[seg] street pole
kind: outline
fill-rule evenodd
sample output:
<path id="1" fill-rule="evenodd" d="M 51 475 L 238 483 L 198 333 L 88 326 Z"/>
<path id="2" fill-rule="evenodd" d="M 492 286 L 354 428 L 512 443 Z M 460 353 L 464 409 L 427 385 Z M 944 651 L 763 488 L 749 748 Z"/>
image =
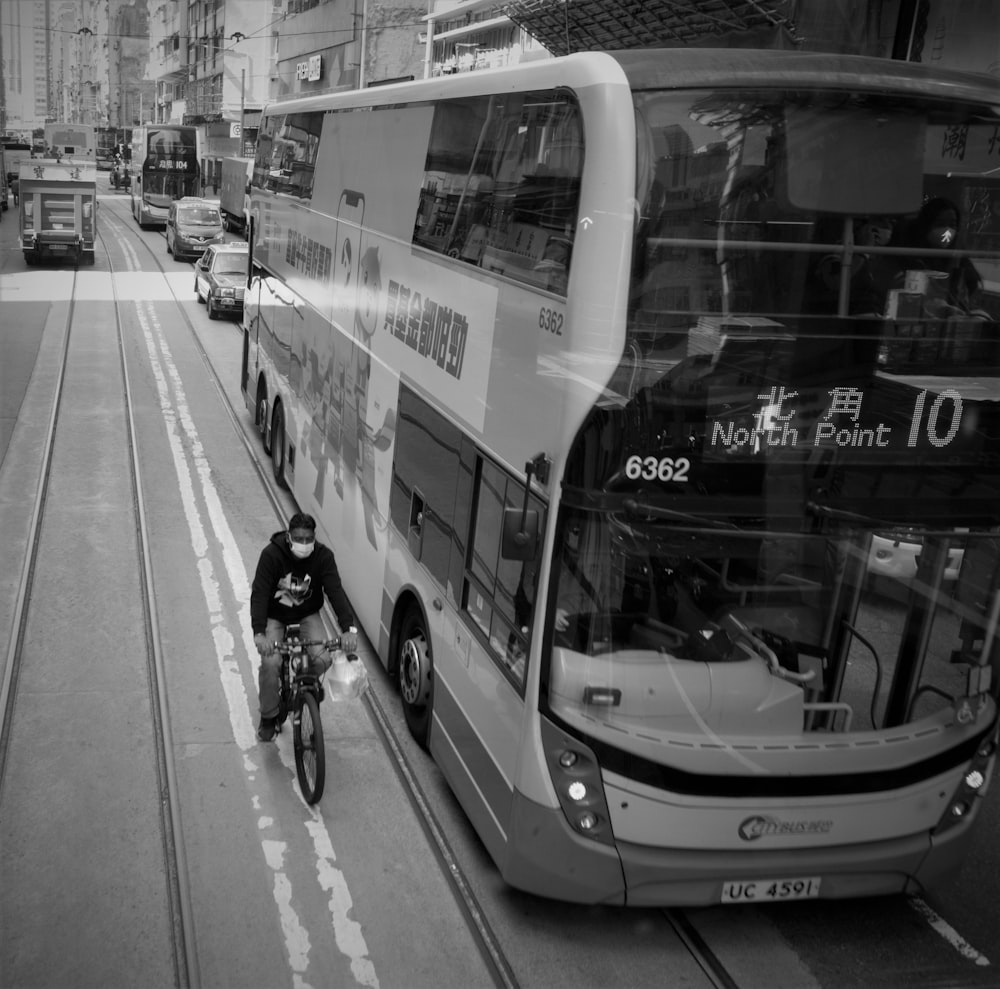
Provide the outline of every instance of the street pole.
<path id="1" fill-rule="evenodd" d="M 241 71 L 241 98 L 240 121 L 240 136 L 239 157 L 243 157 L 245 149 L 244 123 L 245 117 L 245 79 L 246 71 L 245 67 Z"/>

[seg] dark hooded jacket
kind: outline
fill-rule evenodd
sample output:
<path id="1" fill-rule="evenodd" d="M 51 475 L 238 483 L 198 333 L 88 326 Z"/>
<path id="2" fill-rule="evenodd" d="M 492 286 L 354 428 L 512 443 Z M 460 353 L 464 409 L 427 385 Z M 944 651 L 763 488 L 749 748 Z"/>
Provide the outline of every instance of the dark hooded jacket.
<path id="1" fill-rule="evenodd" d="M 268 617 L 286 624 L 299 622 L 306 616 L 319 611 L 324 603 L 324 593 L 334 609 L 341 631 L 355 624 L 353 614 L 344 592 L 334 554 L 329 548 L 317 541 L 311 554 L 303 560 L 294 556 L 289 547 L 287 531 L 283 530 L 273 534 L 260 556 L 252 585 L 251 598 L 251 623 L 254 636 L 265 632 Z"/>

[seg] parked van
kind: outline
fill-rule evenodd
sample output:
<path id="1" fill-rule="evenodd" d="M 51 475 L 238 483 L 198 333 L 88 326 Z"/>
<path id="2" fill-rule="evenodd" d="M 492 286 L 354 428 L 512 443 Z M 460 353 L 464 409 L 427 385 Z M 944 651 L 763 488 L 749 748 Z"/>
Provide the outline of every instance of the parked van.
<path id="1" fill-rule="evenodd" d="M 220 210 L 214 202 L 194 197 L 185 197 L 171 202 L 166 227 L 166 251 L 176 259 L 199 258 L 210 244 L 222 242 L 224 238 L 223 224 Z"/>

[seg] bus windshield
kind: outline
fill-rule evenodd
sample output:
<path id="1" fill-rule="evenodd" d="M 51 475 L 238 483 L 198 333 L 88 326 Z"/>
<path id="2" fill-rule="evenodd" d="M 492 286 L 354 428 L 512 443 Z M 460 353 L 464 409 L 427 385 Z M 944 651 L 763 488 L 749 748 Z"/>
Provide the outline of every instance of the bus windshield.
<path id="1" fill-rule="evenodd" d="M 169 206 L 171 201 L 188 196 L 197 196 L 199 189 L 199 178 L 197 174 L 174 172 L 166 172 L 153 169 L 145 171 L 144 193 L 150 200 L 159 204 Z"/>
<path id="2" fill-rule="evenodd" d="M 591 735 L 613 724 L 615 744 L 631 732 L 633 751 L 675 734 L 725 737 L 795 734 L 806 728 L 847 732 L 945 718 L 983 689 L 1000 541 L 1000 183 L 996 176 L 1000 130 L 995 106 L 940 105 L 879 94 L 763 91 L 645 91 L 634 94 L 637 135 L 637 216 L 625 357 L 578 435 L 568 458 L 550 587 L 548 706 Z"/>

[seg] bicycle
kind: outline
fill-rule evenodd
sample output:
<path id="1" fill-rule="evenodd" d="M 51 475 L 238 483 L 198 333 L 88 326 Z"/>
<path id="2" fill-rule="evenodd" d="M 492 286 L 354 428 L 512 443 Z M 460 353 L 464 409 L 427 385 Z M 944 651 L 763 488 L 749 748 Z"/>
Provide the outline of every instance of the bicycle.
<path id="1" fill-rule="evenodd" d="M 279 685 L 279 707 L 276 725 L 279 732 L 290 713 L 292 717 L 293 746 L 297 775 L 302 794 L 308 804 L 315 804 L 321 799 L 325 784 L 325 751 L 319 705 L 325 695 L 322 673 L 313 673 L 308 647 L 321 646 L 329 650 L 338 650 L 341 645 L 340 637 L 327 640 L 300 640 L 298 624 L 286 625 L 283 642 L 274 643 L 274 648 L 282 657 Z"/>

